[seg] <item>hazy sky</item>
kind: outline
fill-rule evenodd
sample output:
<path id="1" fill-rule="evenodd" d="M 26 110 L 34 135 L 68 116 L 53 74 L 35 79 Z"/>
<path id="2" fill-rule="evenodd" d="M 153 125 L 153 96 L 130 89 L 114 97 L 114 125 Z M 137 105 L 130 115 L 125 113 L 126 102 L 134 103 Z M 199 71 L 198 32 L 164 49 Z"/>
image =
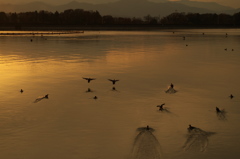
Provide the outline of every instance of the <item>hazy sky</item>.
<path id="1" fill-rule="evenodd" d="M 31 2 L 38 1 L 45 2 L 53 4 L 62 4 L 73 1 L 74 0 L 0 0 L 0 3 L 16 3 L 27 2 Z M 240 8 L 240 0 L 192 0 L 190 1 L 195 1 L 212 2 L 216 2 L 222 5 L 229 6 L 235 8 Z M 76 0 L 74 1 L 84 2 L 93 3 L 110 2 L 119 1 L 117 0 Z M 150 0 L 148 1 L 161 2 L 166 1 L 168 0 Z M 169 0 L 172 1 L 179 1 L 177 0 Z"/>

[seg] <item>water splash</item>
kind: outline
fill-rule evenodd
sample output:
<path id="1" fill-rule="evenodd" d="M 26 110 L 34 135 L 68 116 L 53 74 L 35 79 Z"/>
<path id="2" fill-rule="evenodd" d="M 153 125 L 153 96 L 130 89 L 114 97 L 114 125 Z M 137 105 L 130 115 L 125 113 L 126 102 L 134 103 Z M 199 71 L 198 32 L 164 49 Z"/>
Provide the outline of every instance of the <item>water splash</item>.
<path id="1" fill-rule="evenodd" d="M 173 94 L 177 92 L 178 91 L 171 87 L 169 88 L 164 92 L 171 94 Z"/>
<path id="2" fill-rule="evenodd" d="M 223 121 L 227 120 L 226 113 L 227 113 L 223 108 L 223 110 L 216 112 L 216 114 L 219 120 L 223 120 Z"/>
<path id="3" fill-rule="evenodd" d="M 138 135 L 136 137 L 134 141 L 131 158 L 134 159 L 160 159 L 161 157 L 161 150 L 160 145 L 156 137 L 151 133 L 155 130 L 152 128 L 141 127 L 136 130 L 140 131 Z"/>
<path id="4" fill-rule="evenodd" d="M 38 98 L 33 102 L 36 103 L 37 103 L 44 99 L 48 99 L 48 94 L 46 95 Z"/>
<path id="5" fill-rule="evenodd" d="M 208 139 L 210 136 L 216 134 L 213 132 L 208 132 L 204 131 L 199 128 L 193 127 L 193 129 L 188 129 L 189 133 L 187 134 L 187 138 L 186 142 L 185 142 L 183 147 L 185 151 L 189 150 L 192 149 L 190 150 L 195 150 L 203 152 L 205 151 L 209 143 L 209 139 Z"/>
<path id="6" fill-rule="evenodd" d="M 171 113 L 171 114 L 173 113 L 169 110 L 170 109 L 166 107 L 161 109 L 160 109 L 157 111 L 164 113 Z"/>

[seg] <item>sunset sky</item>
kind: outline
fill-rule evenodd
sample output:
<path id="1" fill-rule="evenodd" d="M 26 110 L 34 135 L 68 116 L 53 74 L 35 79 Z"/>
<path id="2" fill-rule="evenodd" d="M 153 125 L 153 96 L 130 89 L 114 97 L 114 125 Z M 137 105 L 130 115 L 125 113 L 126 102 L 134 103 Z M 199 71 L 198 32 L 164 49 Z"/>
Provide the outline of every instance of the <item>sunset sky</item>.
<path id="1" fill-rule="evenodd" d="M 194 1 L 211 2 L 216 2 L 222 5 L 229 6 L 235 8 L 240 8 L 240 0 L 226 0 L 228 1 L 224 0 L 191 0 Z M 68 2 L 75 1 L 73 0 L 41 0 L 41 2 L 45 2 L 53 4 L 63 4 Z M 0 0 L 0 3 L 14 3 L 29 2 L 40 1 L 38 0 Z M 93 3 L 97 3 L 112 2 L 117 1 L 119 0 L 74 0 L 76 1 L 83 2 Z M 148 0 L 150 1 L 159 2 L 163 2 L 168 0 Z M 169 0 L 172 1 L 179 1 L 177 0 Z"/>

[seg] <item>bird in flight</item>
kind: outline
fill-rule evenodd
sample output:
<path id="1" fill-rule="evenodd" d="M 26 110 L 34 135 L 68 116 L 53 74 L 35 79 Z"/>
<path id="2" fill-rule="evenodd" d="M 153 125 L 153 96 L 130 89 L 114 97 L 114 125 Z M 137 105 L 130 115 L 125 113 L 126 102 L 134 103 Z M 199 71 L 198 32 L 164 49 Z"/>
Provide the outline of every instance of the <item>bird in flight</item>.
<path id="1" fill-rule="evenodd" d="M 82 78 L 88 81 L 89 84 L 90 82 L 91 81 L 96 79 L 94 78 L 84 78 L 84 77 Z"/>
<path id="2" fill-rule="evenodd" d="M 159 106 L 159 110 L 164 110 L 163 106 L 166 104 L 164 103 L 160 105 L 157 105 L 158 108 Z"/>
<path id="3" fill-rule="evenodd" d="M 112 79 L 107 79 L 113 83 L 113 85 L 118 81 L 120 80 Z"/>

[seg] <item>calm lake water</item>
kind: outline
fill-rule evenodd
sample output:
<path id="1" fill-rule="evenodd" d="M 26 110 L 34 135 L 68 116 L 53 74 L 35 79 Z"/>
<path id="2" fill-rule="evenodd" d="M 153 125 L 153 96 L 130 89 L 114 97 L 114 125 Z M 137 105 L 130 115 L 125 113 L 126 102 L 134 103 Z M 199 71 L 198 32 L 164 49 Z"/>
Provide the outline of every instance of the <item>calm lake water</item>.
<path id="1" fill-rule="evenodd" d="M 141 31 L 87 31 L 79 34 L 25 35 L 0 35 L 0 159 L 153 159 L 191 159 L 238 159 L 240 155 L 240 125 L 240 91 L 239 87 L 240 75 L 240 29 L 205 29 L 207 30 Z M 165 93 L 172 82 L 177 93 Z M 119 81 L 114 85 L 107 79 L 118 79 Z M 97 78 L 89 83 L 83 77 Z M 188 131 L 189 124 L 198 128 Z M 165 103 L 162 111 L 156 106 Z M 216 107 L 223 111 L 216 114 Z M 48 99 L 43 97 L 49 93 Z M 95 95 L 99 99 L 92 99 Z M 235 98 L 230 98 L 231 93 Z M 150 125 L 147 131 L 146 125 Z M 19 92 L 23 88 L 23 93 Z"/>

